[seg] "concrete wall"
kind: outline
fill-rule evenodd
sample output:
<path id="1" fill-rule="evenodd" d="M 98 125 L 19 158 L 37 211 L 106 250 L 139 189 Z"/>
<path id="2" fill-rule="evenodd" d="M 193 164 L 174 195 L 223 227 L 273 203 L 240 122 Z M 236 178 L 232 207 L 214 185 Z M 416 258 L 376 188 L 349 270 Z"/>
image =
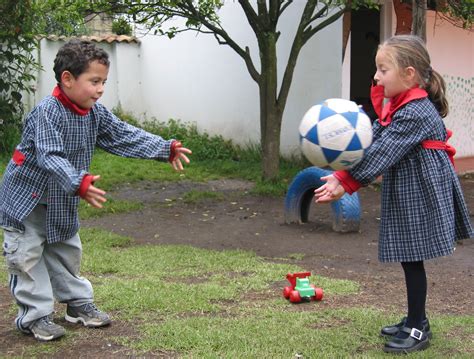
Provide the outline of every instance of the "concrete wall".
<path id="1" fill-rule="evenodd" d="M 257 84 L 252 80 L 243 60 L 228 46 L 219 45 L 213 36 L 188 32 L 171 39 L 151 35 L 140 38 L 141 44 L 115 43 L 99 43 L 111 56 L 111 66 L 105 94 L 100 101 L 110 108 L 121 104 L 124 109 L 140 116 L 165 121 L 171 118 L 197 123 L 198 128 L 212 134 L 220 134 L 241 144 L 258 143 L 260 139 L 259 97 Z M 314 36 L 303 48 L 298 61 L 283 120 L 281 139 L 283 153 L 293 153 L 299 149 L 298 125 L 305 112 L 314 104 L 328 98 L 341 96 L 341 70 L 342 22 L 338 21 Z M 256 69 L 260 68 L 257 43 L 254 35 L 239 4 L 235 2 L 227 2 L 220 12 L 223 25 L 241 47 L 249 46 Z M 280 82 L 286 64 L 292 40 L 304 2 L 297 2 L 288 8 L 282 17 L 280 26 L 281 34 L 278 44 L 278 69 Z M 55 54 L 63 42 L 43 40 L 40 53 L 41 63 L 46 71 L 40 74 L 38 89 L 34 99 L 35 103 L 51 92 L 55 84 L 52 67 Z"/>
<path id="2" fill-rule="evenodd" d="M 171 118 L 197 123 L 198 128 L 211 134 L 220 134 L 241 144 L 259 143 L 259 102 L 257 85 L 251 78 L 242 59 L 228 46 L 218 45 L 213 36 L 188 32 L 171 39 L 148 35 L 140 38 L 141 43 L 99 43 L 111 56 L 111 66 L 105 94 L 100 102 L 111 108 L 119 105 L 138 116 L 166 121 Z M 349 98 L 350 72 L 350 44 L 347 50 L 343 68 L 341 67 L 342 29 L 342 19 L 318 33 L 306 44 L 299 57 L 283 120 L 281 137 L 282 153 L 289 154 L 299 151 L 298 124 L 303 115 L 310 106 L 330 97 L 340 97 Z M 474 156 L 473 85 L 474 36 L 468 32 L 436 19 L 434 12 L 428 11 L 427 41 L 434 68 L 442 74 L 447 82 L 451 111 L 446 120 L 447 127 L 455 131 L 451 143 L 458 149 L 458 157 Z M 255 65 L 259 70 L 258 50 L 256 40 L 238 3 L 227 1 L 220 13 L 223 25 L 241 47 L 249 46 Z M 37 90 L 30 102 L 34 104 L 51 92 L 55 84 L 52 68 L 54 56 L 63 42 L 42 40 L 39 54 L 41 63 L 45 70 L 38 78 Z M 279 28 L 282 34 L 278 42 L 278 69 L 280 82 L 284 70 L 296 24 L 304 4 L 302 0 L 289 7 L 282 18 Z M 381 11 L 381 41 L 395 33 L 396 21 L 392 1 L 386 1 Z"/>

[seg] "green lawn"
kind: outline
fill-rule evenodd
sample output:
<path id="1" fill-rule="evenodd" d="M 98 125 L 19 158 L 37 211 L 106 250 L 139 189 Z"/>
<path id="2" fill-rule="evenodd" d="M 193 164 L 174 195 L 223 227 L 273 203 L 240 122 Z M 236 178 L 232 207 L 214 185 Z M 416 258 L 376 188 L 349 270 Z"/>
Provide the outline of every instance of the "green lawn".
<path id="1" fill-rule="evenodd" d="M 382 325 L 399 320 L 399 313 L 387 313 L 361 303 L 355 307 L 328 308 L 318 301 L 299 305 L 291 304 L 280 293 L 286 284 L 285 273 L 305 270 L 289 263 L 301 255 L 294 253 L 274 264 L 250 252 L 240 251 L 213 251 L 184 246 L 156 245 L 136 245 L 131 238 L 122 237 L 97 229 L 81 229 L 84 251 L 81 272 L 93 283 L 97 304 L 112 315 L 115 321 L 133 329 L 134 335 L 118 335 L 110 340 L 134 351 L 137 356 L 150 351 L 163 352 L 185 358 L 295 358 L 298 354 L 306 358 L 387 358 L 381 350 L 384 340 L 377 335 Z M 191 163 L 183 173 L 175 173 L 167 163 L 119 158 L 97 150 L 90 171 L 103 177 L 96 185 L 108 191 L 120 185 L 146 181 L 176 181 L 189 180 L 199 182 L 222 178 L 241 178 L 256 182 L 256 191 L 261 194 L 282 196 L 293 176 L 302 168 L 299 162 L 282 160 L 280 179 L 275 184 L 260 181 L 260 162 L 250 155 L 230 158 L 202 159 Z M 409 358 L 474 358 L 472 339 L 474 335 L 474 318 L 470 316 L 447 316 L 435 315 L 430 318 L 435 337 L 430 348 L 424 352 L 413 354 Z M 69 331 L 63 340 L 39 345 L 32 341 L 25 341 L 22 357 L 48 357 L 67 348 L 84 335 L 82 331 Z M 325 290 L 325 297 L 353 295 L 359 292 L 359 283 L 316 276 L 311 279 Z M 95 211 L 81 203 L 80 212 L 81 218 L 141 209 L 141 203 L 110 199 L 106 211 Z M 203 198 L 220 199 L 217 194 L 192 191 L 182 196 L 186 202 L 196 202 Z M 0 315 L 1 322 L 11 321 L 16 309 L 12 300 L 10 309 Z M 4 264 L 0 265 L 1 287 L 7 288 L 6 270 Z M 8 158 L 0 155 L 0 174 L 4 171 Z"/>
<path id="2" fill-rule="evenodd" d="M 130 336 L 117 336 L 111 340 L 137 352 L 161 351 L 178 354 L 184 358 L 292 358 L 299 354 L 306 358 L 343 358 L 350 357 L 371 358 L 386 357 L 381 351 L 383 340 L 376 334 L 385 323 L 398 320 L 397 314 L 389 315 L 362 303 L 359 307 L 328 309 L 318 302 L 295 305 L 284 299 L 281 294 L 286 273 L 305 270 L 294 265 L 271 263 L 247 251 L 213 251 L 184 246 L 156 245 L 135 245 L 131 239 L 96 229 L 81 229 L 84 251 L 82 272 L 94 285 L 96 300 L 100 307 L 112 314 L 115 320 L 134 328 L 135 334 Z M 469 316 L 432 316 L 431 321 L 436 337 L 429 350 L 409 356 L 415 358 L 470 358 L 473 353 L 472 343 L 464 339 L 474 336 L 474 319 Z M 352 295 L 360 290 L 358 284 L 352 281 L 331 279 L 317 276 L 311 280 L 325 289 L 325 297 Z M 22 354 L 26 357 L 53 354 L 80 339 L 81 333 L 69 333 L 63 340 L 41 345 L 28 342 Z M 2 320 L 11 319 L 14 309 L 13 302 L 9 313 L 2 313 Z M 2 278 L 7 275 L 2 268 Z"/>

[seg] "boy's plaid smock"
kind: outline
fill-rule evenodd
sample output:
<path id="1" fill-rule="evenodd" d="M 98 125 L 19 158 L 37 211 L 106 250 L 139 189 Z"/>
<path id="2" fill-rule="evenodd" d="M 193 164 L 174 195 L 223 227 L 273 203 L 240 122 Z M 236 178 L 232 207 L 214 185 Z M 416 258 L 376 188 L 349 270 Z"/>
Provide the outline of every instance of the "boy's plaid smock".
<path id="1" fill-rule="evenodd" d="M 425 140 L 446 140 L 447 134 L 443 121 L 433 104 L 428 98 L 411 101 L 395 113 L 390 124 L 385 127 L 376 122 L 374 126 L 374 138 L 373 143 L 360 163 L 353 167 L 349 172 L 352 177 L 363 185 L 367 185 L 382 174 L 382 198 L 381 221 L 379 244 L 379 259 L 383 262 L 405 262 L 420 261 L 452 254 L 455 240 L 473 237 L 473 233 L 469 217 L 469 213 L 464 200 L 460 183 L 446 152 L 442 150 L 422 149 L 421 142 Z"/>
<path id="2" fill-rule="evenodd" d="M 47 191 L 47 242 L 52 243 L 72 238 L 79 230 L 78 209 L 79 199 L 77 192 L 84 177 L 88 172 L 95 145 L 109 152 L 124 157 L 151 159 L 165 161 L 169 159 L 172 140 L 166 141 L 160 137 L 146 132 L 121 121 L 101 104 L 96 103 L 87 115 L 81 116 L 64 107 L 58 99 L 49 95 L 37 105 L 26 117 L 21 142 L 16 149 L 25 156 L 24 163 L 12 160 L 8 163 L 0 189 L 0 227 L 24 230 L 23 221 L 39 202 L 43 194 Z"/>

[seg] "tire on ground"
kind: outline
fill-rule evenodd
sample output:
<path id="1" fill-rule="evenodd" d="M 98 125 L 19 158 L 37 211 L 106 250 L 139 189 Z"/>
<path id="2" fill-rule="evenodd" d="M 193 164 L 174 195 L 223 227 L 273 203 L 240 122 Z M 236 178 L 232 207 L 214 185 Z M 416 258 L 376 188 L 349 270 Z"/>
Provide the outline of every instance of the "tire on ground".
<path id="1" fill-rule="evenodd" d="M 285 222 L 289 224 L 292 223 L 307 223 L 311 205 L 314 195 L 314 190 L 325 183 L 320 178 L 332 174 L 332 171 L 323 169 L 316 167 L 310 167 L 301 171 L 295 176 L 288 189 L 284 204 Z M 337 232 L 357 232 L 360 228 L 360 220 L 361 214 L 359 198 L 357 192 L 352 195 L 346 194 L 339 200 L 331 203 L 333 214 L 333 230 Z"/>

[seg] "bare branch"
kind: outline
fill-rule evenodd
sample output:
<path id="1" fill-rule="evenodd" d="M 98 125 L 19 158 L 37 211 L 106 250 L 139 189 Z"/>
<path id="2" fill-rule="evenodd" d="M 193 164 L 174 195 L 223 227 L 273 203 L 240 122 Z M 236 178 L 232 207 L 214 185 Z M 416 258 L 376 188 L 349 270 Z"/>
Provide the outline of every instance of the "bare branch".
<path id="1" fill-rule="evenodd" d="M 279 14 L 280 17 L 281 15 L 286 9 L 287 8 L 293 3 L 293 0 L 288 0 L 287 3 L 282 6 L 281 7 Z"/>
<path id="2" fill-rule="evenodd" d="M 317 4 L 317 0 L 308 0 L 303 11 L 301 15 L 299 24 L 293 41 L 288 60 L 283 77 L 281 86 L 277 101 L 280 110 L 284 109 L 285 107 L 297 60 L 301 49 L 304 44 L 304 30 L 308 22 L 312 15 Z"/>
<path id="3" fill-rule="evenodd" d="M 257 14 L 248 0 L 239 0 L 239 2 L 242 8 L 251 27 L 256 35 L 260 33 L 262 29 L 258 14 Z"/>
<path id="4" fill-rule="evenodd" d="M 308 25 L 312 22 L 316 20 L 325 15 L 327 15 L 329 6 L 329 4 L 324 4 L 324 6 L 313 16 L 309 19 L 308 24 Z"/>
<path id="5" fill-rule="evenodd" d="M 186 0 L 188 5 L 188 9 L 195 18 L 213 33 L 225 40 L 217 41 L 220 43 L 225 44 L 232 48 L 238 55 L 242 57 L 252 78 L 259 84 L 260 79 L 260 75 L 256 69 L 252 61 L 248 47 L 244 50 L 233 40 L 223 28 L 217 26 L 211 22 L 204 16 L 200 14 L 193 4 L 191 0 Z"/>
<path id="6" fill-rule="evenodd" d="M 304 38 L 303 40 L 305 44 L 314 34 L 315 34 L 322 29 L 334 22 L 338 20 L 343 14 L 346 10 L 344 7 L 337 12 L 326 19 L 313 28 L 308 29 L 304 34 Z"/>

